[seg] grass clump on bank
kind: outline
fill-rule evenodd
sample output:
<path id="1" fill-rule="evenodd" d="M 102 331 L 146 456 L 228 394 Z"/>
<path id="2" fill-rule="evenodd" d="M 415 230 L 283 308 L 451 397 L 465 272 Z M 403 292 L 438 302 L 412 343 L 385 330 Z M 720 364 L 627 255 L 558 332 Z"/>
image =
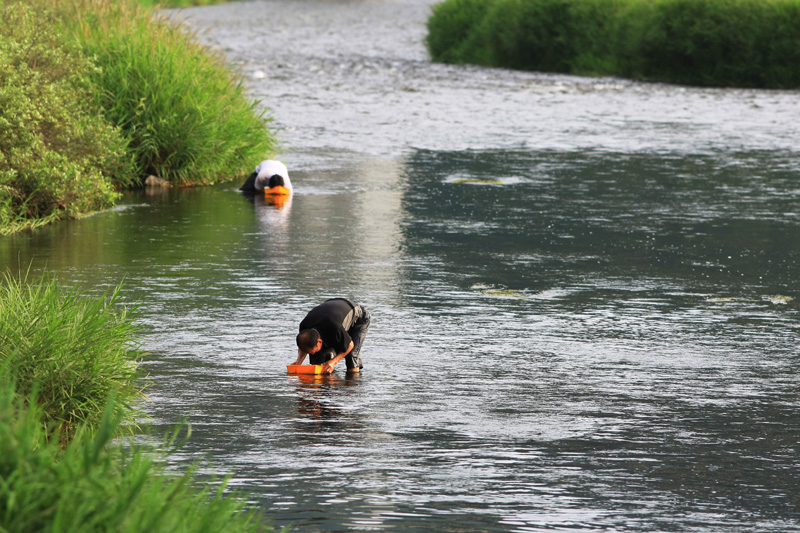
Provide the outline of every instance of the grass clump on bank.
<path id="1" fill-rule="evenodd" d="M 246 96 L 241 74 L 231 69 L 221 54 L 200 44 L 195 34 L 131 0 L 0 0 L 0 20 L 4 27 L 0 47 L 0 234 L 64 218 L 74 218 L 113 205 L 120 190 L 140 185 L 148 175 L 155 175 L 177 185 L 200 185 L 242 177 L 257 162 L 274 153 L 276 144 L 263 110 Z"/>
<path id="2" fill-rule="evenodd" d="M 208 184 L 242 175 L 258 160 L 275 149 L 275 141 L 267 129 L 263 111 L 258 111 L 258 103 L 246 98 L 242 76 L 230 68 L 220 53 L 200 44 L 195 34 L 185 26 L 173 23 L 132 1 L 96 0 L 30 0 L 44 10 L 53 10 L 84 53 L 99 67 L 89 79 L 98 88 L 99 102 L 108 121 L 120 128 L 128 143 L 128 150 L 133 156 L 137 175 L 142 178 L 152 174 L 178 185 Z"/>
<path id="3" fill-rule="evenodd" d="M 136 348 L 135 335 L 137 329 L 128 310 L 120 306 L 120 286 L 104 298 L 90 298 L 75 289 L 62 289 L 55 280 L 43 278 L 36 282 L 29 282 L 26 275 L 19 280 L 7 272 L 0 285 L 0 366 L 13 376 L 18 393 L 28 397 L 36 395 L 46 424 L 59 426 L 64 432 L 61 441 L 68 440 L 79 426 L 98 427 L 103 409 L 113 394 L 125 424 L 132 424 L 137 413 L 134 405 L 144 397 L 137 385 L 138 363 L 143 354 Z"/>
<path id="4" fill-rule="evenodd" d="M 275 148 L 275 142 L 267 129 L 263 111 L 257 111 L 258 103 L 247 98 L 242 77 L 230 69 L 222 55 L 200 44 L 188 27 L 169 23 L 167 19 L 135 5 L 107 0 L 56 0 L 61 11 L 71 13 L 66 19 L 85 52 L 101 68 L 91 80 L 101 89 L 100 103 L 110 121 L 120 127 L 127 139 L 139 176 L 152 174 L 178 185 L 209 184 L 241 175 Z"/>
<path id="5" fill-rule="evenodd" d="M 470 63 L 511 68 L 588 75 L 617 75 L 637 79 L 697 85 L 769 88 L 800 88 L 800 0 L 446 0 L 434 7 L 428 22 L 427 46 L 433 60 L 451 63 Z"/>
<path id="6" fill-rule="evenodd" d="M 34 283 L 6 274 L 0 286 L 0 531 L 27 532 L 82 532 L 113 531 L 122 533 L 227 532 L 267 531 L 259 514 L 247 511 L 244 501 L 224 495 L 225 483 L 200 489 L 192 469 L 181 475 L 167 472 L 165 454 L 175 447 L 177 432 L 159 449 L 115 441 L 115 436 L 130 431 L 142 391 L 136 386 L 137 364 L 141 354 L 132 339 L 137 329 L 130 314 L 119 306 L 119 288 L 108 297 L 92 298 L 76 291 L 60 289 L 56 282 L 44 278 Z"/>
<path id="7" fill-rule="evenodd" d="M 46 415 L 35 402 L 15 392 L 12 383 L 0 381 L 0 518 L 0 531 L 27 532 L 67 532 L 72 533 L 106 531 L 123 533 L 228 532 L 232 533 L 266 531 L 259 514 L 246 511 L 242 500 L 224 495 L 225 482 L 214 489 L 198 489 L 192 470 L 180 476 L 166 472 L 162 452 L 136 445 L 125 445 L 112 442 L 120 421 L 113 403 L 109 403 L 96 429 L 90 433 L 81 431 L 63 448 L 49 436 L 41 421 Z"/>

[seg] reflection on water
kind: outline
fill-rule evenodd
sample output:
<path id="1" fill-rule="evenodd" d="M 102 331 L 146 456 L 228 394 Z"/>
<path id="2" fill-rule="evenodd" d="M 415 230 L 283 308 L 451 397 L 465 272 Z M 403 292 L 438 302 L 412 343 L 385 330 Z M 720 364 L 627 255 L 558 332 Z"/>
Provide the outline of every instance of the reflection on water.
<path id="1" fill-rule="evenodd" d="M 346 400 L 347 396 L 342 394 L 338 387 L 355 386 L 360 375 L 348 374 L 343 378 L 335 374 L 327 375 L 316 375 L 301 374 L 292 376 L 297 380 L 297 392 L 299 421 L 317 423 L 321 426 L 336 425 L 351 417 L 336 403 Z"/>
<path id="2" fill-rule="evenodd" d="M 113 212 L 0 239 L 0 261 L 14 269 L 54 272 L 63 282 L 103 291 L 124 280 L 128 301 L 140 301 L 153 430 L 157 436 L 184 418 L 193 426 L 192 440 L 172 458 L 176 465 L 203 460 L 202 472 L 233 472 L 232 486 L 243 490 L 275 523 L 303 530 L 496 531 L 580 530 L 683 531 L 800 531 L 797 449 L 800 441 L 798 351 L 800 196 L 795 92 L 696 89 L 428 64 L 421 43 L 429 0 L 390 2 L 259 0 L 183 11 L 249 73 L 253 93 L 275 109 L 296 191 L 283 206 L 240 195 L 236 184 L 131 195 Z M 296 328 L 309 308 L 334 295 L 361 301 L 373 314 L 361 376 L 287 376 L 285 366 L 296 358 Z"/>

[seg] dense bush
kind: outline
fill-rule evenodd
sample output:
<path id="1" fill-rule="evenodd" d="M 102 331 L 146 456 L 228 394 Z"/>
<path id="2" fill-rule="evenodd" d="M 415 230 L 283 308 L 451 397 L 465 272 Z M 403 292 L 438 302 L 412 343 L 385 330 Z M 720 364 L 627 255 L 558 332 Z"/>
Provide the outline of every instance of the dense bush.
<path id="1" fill-rule="evenodd" d="M 134 4 L 109 0 L 55 0 L 55 5 L 79 40 L 86 54 L 100 67 L 91 78 L 101 90 L 100 102 L 108 119 L 121 128 L 126 136 L 140 176 L 154 174 L 176 184 L 189 185 L 208 184 L 242 175 L 274 149 L 274 140 L 267 129 L 263 111 L 258 111 L 258 104 L 246 96 L 241 76 L 229 67 L 221 54 L 200 44 L 192 32 Z"/>
<path id="2" fill-rule="evenodd" d="M 138 185 L 151 173 L 180 185 L 206 184 L 241 177 L 258 161 L 274 154 L 276 142 L 268 130 L 264 110 L 246 96 L 241 74 L 229 68 L 221 54 L 201 45 L 193 33 L 138 5 L 135 0 L 0 0 L 0 22 L 3 26 L 0 42 L 0 235 L 66 217 L 75 217 L 111 206 L 122 189 Z"/>
<path id="3" fill-rule="evenodd" d="M 487 33 L 490 55 L 496 64 L 513 68 L 524 68 L 528 65 L 535 64 L 538 70 L 557 72 L 568 72 L 570 68 L 570 61 L 574 54 L 572 38 L 574 31 L 569 10 L 571 5 L 563 0 L 508 0 L 498 3 L 488 13 L 483 27 L 497 29 Z"/>
<path id="4" fill-rule="evenodd" d="M 690 84 L 780 88 L 794 88 L 800 85 L 800 0 L 659 0 L 651 5 L 643 4 L 630 12 L 631 42 L 634 47 L 634 61 L 629 64 L 628 73 L 642 77 Z"/>
<path id="5" fill-rule="evenodd" d="M 621 75 L 637 79 L 665 81 L 699 85 L 780 88 L 800 88 L 800 0 L 446 0 L 434 7 L 428 23 L 427 46 L 434 60 L 455 63 L 469 63 L 525 69 L 580 74 Z"/>
<path id="6" fill-rule="evenodd" d="M 434 6 L 427 24 L 426 46 L 434 60 L 451 63 L 469 63 L 512 68 L 558 72 L 604 73 L 616 65 L 615 54 L 617 50 L 615 37 L 619 34 L 620 16 L 634 0 L 447 0 Z"/>
<path id="7" fill-rule="evenodd" d="M 7 272 L 0 287 L 0 368 L 13 377 L 19 393 L 30 397 L 36 387 L 46 425 L 56 424 L 64 431 L 62 441 L 68 440 L 79 425 L 94 427 L 98 425 L 102 411 L 112 394 L 117 396 L 117 406 L 124 412 L 123 421 L 132 423 L 136 414 L 135 403 L 143 397 L 135 382 L 138 372 L 138 360 L 141 356 L 133 340 L 136 329 L 127 310 L 119 306 L 120 292 L 118 287 L 106 298 L 90 298 L 75 290 L 62 289 L 55 280 L 44 279 L 30 283 L 25 276 L 18 280 Z"/>
<path id="8" fill-rule="evenodd" d="M 0 234 L 42 221 L 74 216 L 108 207 L 117 198 L 113 185 L 125 186 L 132 180 L 132 170 L 123 139 L 117 130 L 105 120 L 101 111 L 94 103 L 95 89 L 87 80 L 97 69 L 68 42 L 52 19 L 25 4 L 0 5 L 0 23 L 3 27 L 0 42 Z"/>
<path id="9" fill-rule="evenodd" d="M 428 33 L 426 39 L 426 44 L 432 56 L 436 60 L 448 63 L 471 63 L 486 64 L 492 59 L 484 55 L 489 51 L 481 40 L 482 36 L 481 26 L 486 16 L 490 3 L 486 0 L 450 0 L 433 5 L 432 15 L 428 20 L 427 25 Z"/>

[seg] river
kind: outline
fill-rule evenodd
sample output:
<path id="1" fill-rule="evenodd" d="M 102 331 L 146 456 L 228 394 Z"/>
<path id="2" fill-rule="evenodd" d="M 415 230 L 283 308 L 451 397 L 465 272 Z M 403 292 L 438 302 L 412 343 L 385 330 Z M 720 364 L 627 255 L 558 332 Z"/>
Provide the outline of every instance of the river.
<path id="1" fill-rule="evenodd" d="M 174 11 L 246 73 L 249 93 L 269 109 L 296 192 L 282 208 L 239 195 L 236 182 L 198 189 L 131 194 L 112 212 L 0 239 L 0 256 L 9 267 L 47 271 L 98 294 L 124 280 L 126 300 L 140 303 L 153 435 L 158 437 L 185 418 L 192 426 L 191 440 L 170 459 L 176 467 L 200 460 L 202 476 L 231 473 L 231 485 L 277 525 L 300 531 L 800 531 L 798 276 L 800 263 L 799 102 L 797 92 L 693 88 L 429 63 L 423 43 L 429 0 L 265 0 Z M 294 360 L 296 326 L 311 306 L 333 296 L 351 296 L 372 312 L 362 375 L 309 378 L 287 375 L 284 365 Z"/>

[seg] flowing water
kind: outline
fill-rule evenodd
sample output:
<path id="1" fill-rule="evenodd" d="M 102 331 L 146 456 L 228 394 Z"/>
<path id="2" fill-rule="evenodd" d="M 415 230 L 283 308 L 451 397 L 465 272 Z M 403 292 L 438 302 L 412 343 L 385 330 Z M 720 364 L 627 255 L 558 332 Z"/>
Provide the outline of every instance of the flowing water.
<path id="1" fill-rule="evenodd" d="M 422 44 L 429 0 L 276 0 L 233 3 L 172 13 L 186 19 L 246 73 L 250 92 L 270 109 L 297 192 L 283 208 L 240 196 L 235 184 L 130 196 L 114 211 L 0 240 L 0 258 L 13 268 L 47 269 L 65 282 L 99 293 L 124 280 L 128 300 L 140 302 L 154 436 L 186 419 L 192 426 L 191 439 L 172 459 L 176 467 L 201 460 L 203 473 L 232 473 L 231 483 L 276 524 L 304 531 L 526 531 L 563 530 L 676 531 L 800 531 L 798 284 L 800 226 L 797 92 L 705 89 L 430 64 Z M 373 314 L 360 378 L 287 376 L 284 365 L 294 360 L 296 326 L 310 307 L 331 296 L 356 298 Z"/>

